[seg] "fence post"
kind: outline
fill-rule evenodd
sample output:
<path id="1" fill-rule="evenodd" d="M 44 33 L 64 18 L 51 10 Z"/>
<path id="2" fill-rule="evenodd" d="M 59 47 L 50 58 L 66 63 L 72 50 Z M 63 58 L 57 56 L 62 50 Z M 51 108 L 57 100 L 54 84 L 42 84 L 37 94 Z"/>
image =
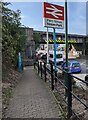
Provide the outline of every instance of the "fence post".
<path id="1" fill-rule="evenodd" d="M 39 60 L 38 62 L 38 75 L 39 73 Z"/>
<path id="2" fill-rule="evenodd" d="M 55 83 L 57 83 L 57 69 L 55 72 Z"/>
<path id="3" fill-rule="evenodd" d="M 35 70 L 36 61 L 34 56 L 33 62 L 34 64 L 34 68 Z"/>
<path id="4" fill-rule="evenodd" d="M 46 63 L 44 61 L 44 69 L 45 79 L 45 83 L 46 81 Z"/>
<path id="5" fill-rule="evenodd" d="M 34 70 L 35 68 L 35 61 L 34 63 Z"/>
<path id="6" fill-rule="evenodd" d="M 64 80 L 65 83 L 64 83 L 67 88 L 68 88 L 68 70 L 69 72 L 68 67 L 65 67 L 64 70 L 64 78 L 65 82 Z M 67 89 L 65 89 L 65 99 L 67 96 Z"/>
<path id="7" fill-rule="evenodd" d="M 53 91 L 54 89 L 54 82 L 53 69 L 53 64 L 51 62 L 51 85 Z"/>
<path id="8" fill-rule="evenodd" d="M 40 62 L 40 66 L 41 72 L 41 80 L 42 78 L 42 62 Z"/>
<path id="9" fill-rule="evenodd" d="M 85 76 L 85 81 L 87 82 L 86 85 L 87 87 L 88 85 L 88 75 Z"/>
<path id="10" fill-rule="evenodd" d="M 68 102 L 68 120 L 72 115 L 72 92 L 71 94 L 72 90 L 72 77 L 70 73 L 68 73 L 68 88 L 67 92 Z"/>
<path id="11" fill-rule="evenodd" d="M 88 75 L 85 76 L 85 81 L 87 82 L 86 85 L 86 101 L 87 99 L 86 103 L 88 107 Z"/>

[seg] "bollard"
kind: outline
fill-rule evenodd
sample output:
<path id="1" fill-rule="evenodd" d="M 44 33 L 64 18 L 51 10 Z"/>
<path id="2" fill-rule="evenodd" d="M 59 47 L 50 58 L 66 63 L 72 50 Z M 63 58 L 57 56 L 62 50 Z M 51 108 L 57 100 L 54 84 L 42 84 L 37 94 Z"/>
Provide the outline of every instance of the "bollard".
<path id="1" fill-rule="evenodd" d="M 68 119 L 72 116 L 72 92 L 71 94 L 72 90 L 72 77 L 70 73 L 68 73 L 68 88 L 67 92 L 68 104 L 68 117 L 67 115 Z"/>
<path id="2" fill-rule="evenodd" d="M 18 71 L 21 72 L 22 70 L 22 62 L 21 53 L 19 51 L 18 56 Z"/>
<path id="3" fill-rule="evenodd" d="M 53 64 L 51 62 L 51 85 L 53 91 L 54 89 L 54 82 L 53 69 Z"/>

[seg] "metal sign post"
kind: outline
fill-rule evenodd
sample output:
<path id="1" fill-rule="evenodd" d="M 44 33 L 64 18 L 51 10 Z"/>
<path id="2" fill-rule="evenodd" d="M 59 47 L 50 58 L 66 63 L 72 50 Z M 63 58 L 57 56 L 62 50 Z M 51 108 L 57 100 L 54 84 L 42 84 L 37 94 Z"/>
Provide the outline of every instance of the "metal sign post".
<path id="1" fill-rule="evenodd" d="M 46 29 L 51 28 L 53 28 L 53 32 L 54 46 L 54 65 L 56 71 L 56 41 L 55 28 L 62 29 L 64 28 L 64 7 L 62 6 L 57 5 L 48 3 L 49 2 L 44 2 L 43 5 L 43 26 L 46 27 L 48 28 Z M 47 31 L 47 41 L 48 39 L 48 30 Z M 47 63 L 48 61 L 48 53 L 47 54 Z M 47 47 L 48 47 L 48 40 L 47 42 Z M 48 52 L 48 48 L 47 48 L 47 52 Z"/>
<path id="2" fill-rule="evenodd" d="M 68 26 L 67 22 L 68 24 L 67 13 L 67 0 L 65 0 L 65 38 L 66 52 L 66 67 L 65 69 L 68 73 Z M 65 84 L 68 89 L 68 74 L 65 74 Z M 67 88 L 65 91 L 65 97 L 67 97 L 68 93 L 67 92 Z"/>
<path id="3" fill-rule="evenodd" d="M 47 65 L 49 62 L 49 56 L 48 51 L 49 53 L 48 42 L 48 26 L 47 28 Z"/>
<path id="4" fill-rule="evenodd" d="M 67 0 L 65 0 L 65 38 L 66 50 L 66 67 L 68 67 L 68 23 L 67 20 L 68 22 L 67 15 Z"/>
<path id="5" fill-rule="evenodd" d="M 56 39 L 55 28 L 53 28 L 53 33 L 54 45 L 54 69 L 56 72 Z"/>

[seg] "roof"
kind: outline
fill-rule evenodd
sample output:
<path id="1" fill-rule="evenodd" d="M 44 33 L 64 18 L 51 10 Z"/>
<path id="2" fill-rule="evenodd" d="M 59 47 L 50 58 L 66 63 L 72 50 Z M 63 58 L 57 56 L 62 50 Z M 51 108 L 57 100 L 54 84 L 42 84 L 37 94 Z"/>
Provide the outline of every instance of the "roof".
<path id="1" fill-rule="evenodd" d="M 79 37 L 86 37 L 86 35 L 78 34 L 73 34 L 75 33 L 72 34 L 68 34 L 68 36 Z M 46 34 L 46 31 L 44 31 L 34 30 L 34 33 L 37 33 Z M 56 32 L 56 35 L 61 35 L 65 36 L 65 33 L 60 33 Z M 53 32 L 50 32 L 48 33 L 53 35 Z"/>
<path id="2" fill-rule="evenodd" d="M 76 60 L 69 60 L 69 62 L 74 63 L 80 63 Z"/>

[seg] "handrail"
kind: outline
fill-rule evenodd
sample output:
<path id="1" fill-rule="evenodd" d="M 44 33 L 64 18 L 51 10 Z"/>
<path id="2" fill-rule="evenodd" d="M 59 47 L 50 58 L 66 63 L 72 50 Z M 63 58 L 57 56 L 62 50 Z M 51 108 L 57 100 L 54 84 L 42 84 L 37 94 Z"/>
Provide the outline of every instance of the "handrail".
<path id="1" fill-rule="evenodd" d="M 78 97 L 72 92 L 71 92 L 74 97 L 79 101 L 87 108 L 88 108 L 88 106 L 83 102 L 82 101 L 79 97 Z"/>
<path id="2" fill-rule="evenodd" d="M 68 112 L 67 118 L 69 119 L 72 115 L 72 113 L 76 116 L 78 120 L 80 120 L 79 115 L 76 114 L 78 113 L 74 112 L 73 108 L 72 110 L 72 103 L 73 105 L 72 101 L 73 97 L 80 102 L 80 104 L 84 105 L 84 107 L 88 109 L 88 106 L 76 95 L 75 94 L 72 89 L 72 78 L 75 78 L 83 83 L 85 83 L 85 85 L 88 85 L 88 81 L 85 81 L 73 75 L 65 70 L 63 70 L 59 67 L 56 68 L 60 70 L 67 76 L 68 82 L 67 80 L 68 84 L 67 85 L 62 82 L 57 76 L 57 73 L 55 72 L 58 72 L 53 69 L 53 65 L 51 62 L 50 67 L 50 68 L 45 65 L 48 64 L 44 61 L 41 61 L 39 66 L 39 61 L 37 67 L 38 67 L 38 75 L 40 73 L 41 77 L 42 79 L 42 74 L 45 74 L 45 78 L 44 76 L 45 80 L 46 83 L 47 80 L 46 75 L 46 70 L 51 76 L 51 86 L 52 90 L 56 89 L 54 87 L 55 84 L 54 81 L 55 78 L 57 83 L 58 81 L 64 88 L 67 92 L 67 97 L 66 95 L 67 101 L 65 103 L 67 104 Z M 44 69 L 44 73 L 42 72 Z M 40 71 L 41 69 L 41 72 L 39 72 Z M 45 64 L 42 64 L 43 63 Z"/>
<path id="3" fill-rule="evenodd" d="M 73 75 L 70 75 L 74 78 L 75 78 L 80 81 L 86 84 L 88 84 L 88 82 L 81 79 Z"/>

